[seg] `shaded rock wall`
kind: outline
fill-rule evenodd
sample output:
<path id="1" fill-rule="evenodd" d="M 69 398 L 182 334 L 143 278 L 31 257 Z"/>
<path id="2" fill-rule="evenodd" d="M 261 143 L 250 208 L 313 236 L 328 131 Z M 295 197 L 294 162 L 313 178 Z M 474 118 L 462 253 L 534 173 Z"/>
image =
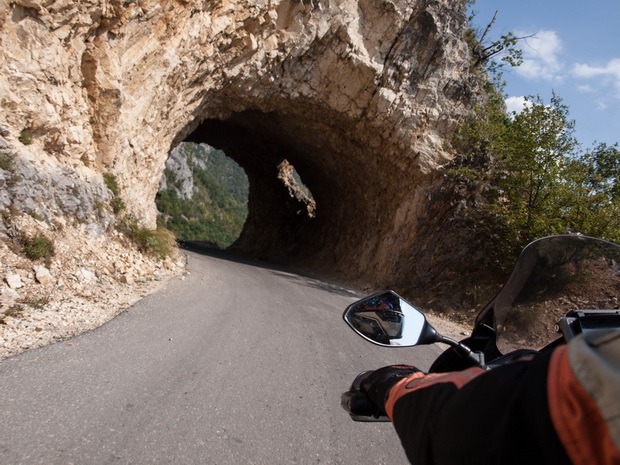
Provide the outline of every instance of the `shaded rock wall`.
<path id="1" fill-rule="evenodd" d="M 478 79 L 470 68 L 470 53 L 464 38 L 466 26 L 464 0 L 193 0 L 83 1 L 78 4 L 68 0 L 0 0 L 0 122 L 6 143 L 24 164 L 48 166 L 46 173 L 72 171 L 84 185 L 99 186 L 89 190 L 93 205 L 106 201 L 106 193 L 100 190 L 102 172 L 115 173 L 128 209 L 145 224 L 155 225 L 154 199 L 169 151 L 182 140 L 200 141 L 222 149 L 245 169 L 250 181 L 249 217 L 235 249 L 253 256 L 299 264 L 346 278 L 385 283 L 410 271 L 409 257 L 424 255 L 429 228 L 429 194 L 441 180 L 439 169 L 451 159 L 446 147 L 450 135 L 478 92 Z M 295 167 L 317 201 L 315 218 L 300 216 L 277 172 L 284 158 Z M 71 209 L 40 200 L 39 216 L 71 214 Z M 8 202 L 16 204 L 18 182 L 0 187 L 10 193 Z M 33 144 L 25 145 L 17 139 L 24 128 L 33 135 Z M 99 226 L 107 221 L 101 212 L 84 220 Z"/>

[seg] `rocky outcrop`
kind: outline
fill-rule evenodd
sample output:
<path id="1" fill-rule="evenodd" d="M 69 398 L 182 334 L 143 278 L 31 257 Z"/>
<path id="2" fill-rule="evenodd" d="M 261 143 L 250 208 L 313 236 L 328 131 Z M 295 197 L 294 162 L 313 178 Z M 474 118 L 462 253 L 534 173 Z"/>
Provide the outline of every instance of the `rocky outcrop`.
<path id="1" fill-rule="evenodd" d="M 108 204 L 112 195 L 101 178 L 104 172 L 115 174 L 126 209 L 144 224 L 154 226 L 156 212 L 154 200 L 168 154 L 182 140 L 202 141 L 224 151 L 244 168 L 250 181 L 249 216 L 236 248 L 240 252 L 268 259 L 292 262 L 346 278 L 384 283 L 411 270 L 410 257 L 429 257 L 426 232 L 434 230 L 428 224 L 429 193 L 441 178 L 437 171 L 452 158 L 446 149 L 452 131 L 467 112 L 479 88 L 464 35 L 467 27 L 464 0 L 183 0 L 88 0 L 77 3 L 67 0 L 0 0 L 0 140 L 16 158 L 14 171 L 0 170 L 0 207 L 28 212 L 49 223 L 76 217 L 92 237 L 108 234 L 114 216 Z M 283 159 L 294 165 L 317 202 L 315 215 L 302 218 L 285 185 L 277 177 Z"/>
<path id="2" fill-rule="evenodd" d="M 158 191 L 164 191 L 170 188 L 174 189 L 179 197 L 188 200 L 192 199 L 194 191 L 194 183 L 192 170 L 188 162 L 187 155 L 182 149 L 182 145 L 178 145 L 175 149 L 171 151 L 170 155 L 165 164 L 165 170 L 168 170 L 169 176 L 174 179 L 175 185 L 169 186 L 167 175 L 162 175 L 159 186 Z"/>

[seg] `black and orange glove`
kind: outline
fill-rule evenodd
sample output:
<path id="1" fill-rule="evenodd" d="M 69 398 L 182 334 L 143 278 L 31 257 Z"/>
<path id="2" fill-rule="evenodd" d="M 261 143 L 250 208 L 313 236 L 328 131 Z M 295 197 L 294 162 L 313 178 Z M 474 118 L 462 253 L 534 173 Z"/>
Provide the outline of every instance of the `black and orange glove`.
<path id="1" fill-rule="evenodd" d="M 387 401 L 390 390 L 398 381 L 420 371 L 416 367 L 408 365 L 394 365 L 384 367 L 374 371 L 363 380 L 359 389 L 365 393 L 379 410 L 382 415 L 386 415 L 385 409 L 385 405 Z"/>

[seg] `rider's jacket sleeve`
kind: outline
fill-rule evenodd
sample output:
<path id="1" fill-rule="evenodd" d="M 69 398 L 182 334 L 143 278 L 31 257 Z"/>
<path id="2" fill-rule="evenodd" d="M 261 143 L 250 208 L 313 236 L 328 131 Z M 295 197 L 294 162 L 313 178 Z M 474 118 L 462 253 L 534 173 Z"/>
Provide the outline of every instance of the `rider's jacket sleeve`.
<path id="1" fill-rule="evenodd" d="M 479 368 L 444 374 L 429 374 L 417 373 L 401 381 L 391 389 L 386 407 L 411 463 L 416 465 L 477 464 L 501 463 L 506 464 L 541 463 L 565 464 L 620 464 L 620 332 L 576 337 L 570 344 L 526 360 L 519 360 L 487 372 Z"/>
<path id="2" fill-rule="evenodd" d="M 620 464 L 620 330 L 612 333 L 608 332 L 591 333 L 585 337 L 577 338 L 568 345 L 556 350 L 552 358 L 549 371 L 548 392 L 551 417 L 556 430 L 572 462 L 576 464 Z"/>

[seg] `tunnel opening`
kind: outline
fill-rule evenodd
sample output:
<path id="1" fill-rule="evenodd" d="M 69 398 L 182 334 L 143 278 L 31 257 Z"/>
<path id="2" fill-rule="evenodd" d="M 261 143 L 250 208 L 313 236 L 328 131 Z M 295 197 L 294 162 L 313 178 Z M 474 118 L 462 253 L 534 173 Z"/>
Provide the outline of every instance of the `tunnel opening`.
<path id="1" fill-rule="evenodd" d="M 157 225 L 170 230 L 181 240 L 197 242 L 213 247 L 226 249 L 238 239 L 246 220 L 248 211 L 249 181 L 243 169 L 222 151 L 203 143 L 183 142 L 172 150 L 167 160 L 156 197 L 156 204 L 158 211 Z"/>
<path id="2" fill-rule="evenodd" d="M 234 252 L 250 257 L 284 264 L 301 265 L 309 263 L 330 247 L 329 241 L 336 237 L 328 228 L 335 227 L 341 220 L 338 211 L 349 211 L 343 205 L 347 204 L 350 190 L 346 187 L 350 177 L 338 176 L 338 168 L 354 162 L 352 159 L 339 157 L 335 150 L 326 143 L 325 136 L 332 132 L 323 127 L 314 127 L 306 115 L 292 115 L 273 112 L 267 113 L 254 110 L 245 110 L 228 116 L 224 119 L 206 119 L 192 129 L 186 139 L 198 143 L 205 143 L 222 150 L 244 168 L 249 180 L 248 216 L 240 237 L 230 248 Z"/>
<path id="3" fill-rule="evenodd" d="M 229 248 L 232 252 L 248 257 L 310 270 L 326 276 L 339 277 L 364 275 L 376 261 L 382 259 L 377 245 L 389 232 L 393 210 L 379 206 L 382 190 L 399 185 L 395 175 L 388 184 L 381 182 L 377 173 L 392 172 L 392 161 L 382 147 L 374 148 L 358 137 L 359 131 L 356 121 L 318 109 L 303 108 L 299 113 L 264 112 L 257 110 L 245 110 L 231 113 L 220 119 L 208 118 L 194 124 L 183 133 L 186 141 L 207 144 L 223 151 L 243 168 L 249 179 L 248 215 L 240 236 Z"/>
<path id="4" fill-rule="evenodd" d="M 158 212 L 158 226 L 167 228 L 181 240 L 221 249 L 228 249 L 239 239 L 248 216 L 248 206 L 250 194 L 250 182 L 244 169 L 224 152 L 205 143 L 182 142 L 171 151 L 161 178 L 156 200 Z M 283 159 L 278 166 L 274 179 L 278 180 L 287 192 L 288 197 L 282 199 L 284 209 L 294 211 L 296 217 L 294 223 L 314 218 L 316 214 L 316 203 L 309 188 L 304 184 L 300 175 L 295 168 L 287 159 Z M 258 185 L 258 203 L 262 194 L 268 190 Z"/>

